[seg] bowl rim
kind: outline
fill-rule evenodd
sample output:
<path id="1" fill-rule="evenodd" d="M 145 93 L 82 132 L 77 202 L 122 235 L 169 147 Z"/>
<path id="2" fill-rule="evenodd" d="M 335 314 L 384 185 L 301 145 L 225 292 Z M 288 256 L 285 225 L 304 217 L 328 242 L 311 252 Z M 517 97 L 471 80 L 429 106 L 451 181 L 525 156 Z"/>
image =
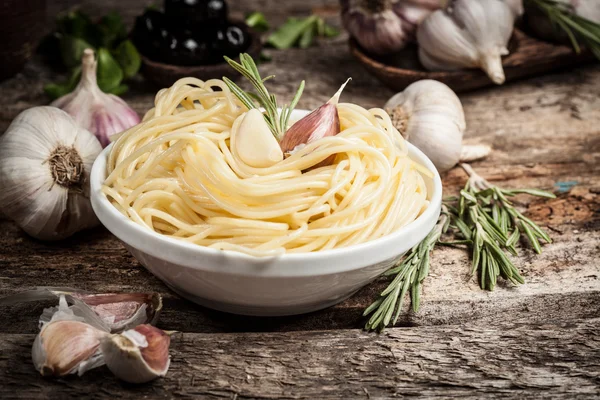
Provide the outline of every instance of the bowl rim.
<path id="1" fill-rule="evenodd" d="M 286 269 L 295 268 L 300 264 L 306 264 L 333 261 L 343 255 L 347 260 L 364 257 L 369 250 L 391 246 L 398 246 L 398 241 L 404 238 L 408 242 L 418 239 L 415 244 L 423 240 L 433 227 L 440 213 L 442 201 L 442 184 L 440 175 L 430 159 L 415 146 L 407 142 L 409 156 L 422 164 L 433 173 L 430 203 L 426 210 L 412 222 L 392 233 L 374 240 L 346 247 L 314 252 L 285 254 L 277 256 L 259 257 L 231 250 L 220 250 L 182 241 L 165 236 L 143 227 L 127 218 L 112 205 L 101 189 L 106 176 L 106 163 L 113 143 L 106 147 L 98 156 L 93 165 L 90 176 L 90 195 L 93 209 L 101 222 L 108 230 L 126 244 L 154 257 L 172 262 L 170 258 L 186 259 L 193 258 L 197 260 L 207 257 L 223 257 L 255 265 L 265 266 L 275 260 L 284 275 Z M 333 266 L 323 273 L 343 272 L 361 268 L 360 264 L 353 267 Z M 223 268 L 213 268 L 204 264 L 187 266 L 202 270 L 212 269 L 224 272 Z M 158 248 L 163 244 L 167 244 L 174 253 L 166 254 Z M 306 114 L 311 111 L 296 109 L 295 114 Z M 300 276 L 313 275 L 307 272 L 296 271 Z M 415 245 L 413 243 L 408 249 L 396 251 L 397 256 Z M 115 223 L 121 224 L 121 230 L 114 228 Z M 363 267 L 379 261 L 375 260 L 373 262 L 363 263 Z M 383 256 L 378 254 L 380 261 L 384 260 Z M 269 274 L 266 270 L 261 274 Z"/>

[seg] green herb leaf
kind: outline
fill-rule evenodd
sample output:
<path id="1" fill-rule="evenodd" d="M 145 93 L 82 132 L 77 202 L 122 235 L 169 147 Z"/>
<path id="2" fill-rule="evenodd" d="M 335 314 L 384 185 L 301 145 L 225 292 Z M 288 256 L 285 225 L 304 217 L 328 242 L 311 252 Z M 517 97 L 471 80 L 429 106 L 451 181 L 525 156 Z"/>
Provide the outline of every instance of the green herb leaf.
<path id="1" fill-rule="evenodd" d="M 80 79 L 82 70 L 81 66 L 77 66 L 79 67 L 74 68 L 69 79 L 65 82 L 56 84 L 57 83 L 53 83 L 47 84 L 44 88 L 45 93 L 53 100 L 63 96 L 73 91 L 77 85 Z"/>
<path id="2" fill-rule="evenodd" d="M 112 48 L 118 43 L 124 40 L 127 36 L 127 30 L 121 16 L 116 12 L 112 12 L 102 17 L 98 25 L 98 28 L 101 33 L 101 46 L 104 47 Z"/>
<path id="3" fill-rule="evenodd" d="M 127 92 L 129 88 L 128 86 L 124 84 L 120 84 L 120 85 L 110 90 L 108 93 L 118 96 L 119 96 Z"/>
<path id="4" fill-rule="evenodd" d="M 269 24 L 266 19 L 263 13 L 259 12 L 252 12 L 246 16 L 245 20 L 247 25 L 252 28 L 258 32 L 266 32 L 269 28 Z"/>
<path id="5" fill-rule="evenodd" d="M 80 65 L 84 50 L 88 48 L 94 48 L 84 40 L 73 36 L 62 36 L 59 40 L 59 45 L 61 54 L 61 58 L 65 67 L 72 68 Z"/>
<path id="6" fill-rule="evenodd" d="M 249 54 L 240 54 L 240 63 L 237 62 L 227 57 L 223 57 L 233 68 L 249 80 L 257 93 L 245 92 L 229 79 L 225 77 L 223 79 L 229 88 L 248 109 L 255 108 L 259 108 L 254 104 L 255 99 L 265 110 L 263 115 L 273 134 L 278 139 L 283 136 L 286 130 L 289 117 L 293 108 L 297 103 L 302 93 L 304 86 L 304 81 L 302 81 L 290 106 L 283 106 L 279 113 L 276 99 L 274 95 L 270 94 L 263 83 L 274 76 L 269 76 L 265 78 L 261 77 L 255 62 Z"/>
<path id="7" fill-rule="evenodd" d="M 551 0 L 526 0 L 527 5 L 536 8 L 546 15 L 549 21 L 556 27 L 560 28 L 567 36 L 576 52 L 580 52 L 580 42 L 590 50 L 594 56 L 600 59 L 600 24 L 574 13 L 573 8 L 566 2 Z"/>
<path id="8" fill-rule="evenodd" d="M 113 58 L 108 50 L 104 48 L 100 48 L 97 52 L 97 83 L 101 90 L 108 93 L 115 89 L 120 85 L 123 78 L 123 72 L 121 68 L 114 58 Z"/>
<path id="9" fill-rule="evenodd" d="M 87 37 L 90 29 L 93 24 L 89 16 L 79 11 L 72 11 L 58 16 L 56 21 L 57 27 L 57 32 L 61 34 L 83 39 Z"/>
<path id="10" fill-rule="evenodd" d="M 310 16 L 310 17 L 299 19 L 293 18 L 289 18 L 286 23 L 285 23 L 269 36 L 267 43 L 278 49 L 288 49 L 298 42 L 301 37 L 307 29 L 314 29 L 314 25 L 317 21 L 317 16 Z"/>
<path id="11" fill-rule="evenodd" d="M 316 26 L 314 24 L 305 29 L 300 38 L 299 43 L 299 47 L 302 48 L 307 48 L 312 44 L 315 33 Z"/>
<path id="12" fill-rule="evenodd" d="M 141 63 L 141 58 L 139 53 L 136 48 L 130 40 L 125 40 L 120 43 L 117 47 L 113 53 L 114 57 L 123 71 L 124 78 L 130 78 L 136 75 L 140 69 Z"/>

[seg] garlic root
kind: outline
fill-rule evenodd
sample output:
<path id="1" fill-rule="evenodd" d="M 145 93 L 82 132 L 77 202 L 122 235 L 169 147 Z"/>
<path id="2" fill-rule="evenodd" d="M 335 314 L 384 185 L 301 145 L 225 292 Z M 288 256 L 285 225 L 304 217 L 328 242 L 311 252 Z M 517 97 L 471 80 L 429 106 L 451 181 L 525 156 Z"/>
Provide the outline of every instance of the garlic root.
<path id="1" fill-rule="evenodd" d="M 492 147 L 488 145 L 483 144 L 473 145 L 463 144 L 461 151 L 460 158 L 459 162 L 471 162 L 483 159 L 487 157 L 492 151 Z"/>

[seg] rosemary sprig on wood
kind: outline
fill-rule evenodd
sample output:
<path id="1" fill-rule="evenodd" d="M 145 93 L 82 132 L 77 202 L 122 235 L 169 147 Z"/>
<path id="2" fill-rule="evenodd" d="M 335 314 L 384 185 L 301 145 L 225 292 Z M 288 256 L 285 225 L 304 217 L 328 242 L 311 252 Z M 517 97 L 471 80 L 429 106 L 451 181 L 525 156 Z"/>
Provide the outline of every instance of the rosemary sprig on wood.
<path id="1" fill-rule="evenodd" d="M 509 198 L 521 193 L 548 198 L 555 198 L 554 194 L 535 189 L 524 189 L 506 190 L 491 184 L 479 175 L 467 164 L 460 164 L 470 177 L 458 197 L 445 199 L 441 216 L 436 226 L 422 242 L 409 251 L 407 255 L 394 267 L 387 271 L 385 275 L 395 277 L 376 301 L 365 310 L 364 315 L 372 315 L 364 328 L 368 330 L 382 330 L 391 323 L 395 324 L 401 311 L 404 298 L 409 288 L 411 292 L 412 307 L 415 312 L 419 310 L 421 285 L 429 272 L 430 254 L 437 244 L 446 245 L 466 245 L 470 252 L 472 261 L 470 273 L 478 275 L 481 288 L 487 290 L 493 290 L 500 276 L 516 285 L 525 282 L 518 270 L 509 257 L 518 255 L 516 245 L 519 239 L 526 237 L 537 254 L 541 253 L 540 239 L 550 244 L 551 239 L 540 227 L 515 208 Z M 448 231 L 453 234 L 455 241 L 445 242 L 440 238 Z"/>
<path id="2" fill-rule="evenodd" d="M 396 275 L 393 280 L 381 294 L 379 298 L 365 310 L 363 316 L 372 315 L 365 326 L 365 330 L 383 330 L 391 321 L 392 325 L 396 324 L 400 314 L 406 293 L 410 289 L 412 307 L 414 312 L 418 311 L 420 304 L 421 283 L 429 273 L 430 259 L 430 253 L 448 228 L 450 221 L 448 211 L 444 205 L 438 221 L 433 229 L 424 240 L 412 248 L 407 255 L 397 265 L 386 272 L 384 276 Z"/>
<path id="3" fill-rule="evenodd" d="M 546 15 L 550 22 L 556 27 L 565 32 L 571 42 L 573 47 L 578 54 L 581 51 L 580 42 L 592 52 L 596 58 L 600 59 L 600 24 L 592 21 L 576 14 L 571 6 L 567 3 L 560 2 L 555 0 L 526 0 L 527 4 L 536 8 Z"/>
<path id="4" fill-rule="evenodd" d="M 254 61 L 248 53 L 240 54 L 240 63 L 237 62 L 225 56 L 225 60 L 237 71 L 250 81 L 256 92 L 246 92 L 227 77 L 223 77 L 223 80 L 227 85 L 233 94 L 249 109 L 262 107 L 265 111 L 263 115 L 274 136 L 278 139 L 281 139 L 286 131 L 289 119 L 302 94 L 304 88 L 305 82 L 301 82 L 293 99 L 289 105 L 283 105 L 279 113 L 276 97 L 268 91 L 263 82 L 275 77 L 272 75 L 262 78 Z"/>

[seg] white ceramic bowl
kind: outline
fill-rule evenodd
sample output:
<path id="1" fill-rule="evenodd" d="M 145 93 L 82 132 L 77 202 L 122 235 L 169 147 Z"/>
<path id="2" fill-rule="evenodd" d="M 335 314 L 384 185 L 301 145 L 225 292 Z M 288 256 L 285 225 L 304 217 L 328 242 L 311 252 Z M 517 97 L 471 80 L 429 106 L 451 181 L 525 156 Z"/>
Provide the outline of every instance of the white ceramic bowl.
<path id="1" fill-rule="evenodd" d="M 123 216 L 109 201 L 101 191 L 101 186 L 106 177 L 106 165 L 110 146 L 105 149 L 95 161 L 91 174 L 91 200 L 94 211 L 107 229 L 120 239 L 137 260 L 178 294 L 198 304 L 215 309 L 238 314 L 268 316 L 301 314 L 329 307 L 349 297 L 389 268 L 412 247 L 424 239 L 436 223 L 440 211 L 442 196 L 441 178 L 431 161 L 415 147 L 409 144 L 410 157 L 424 165 L 435 174 L 433 179 L 427 179 L 430 204 L 426 211 L 413 222 L 394 233 L 379 239 L 351 247 L 304 254 L 286 254 L 278 257 L 258 258 L 235 252 L 217 250 L 175 240 L 146 229 Z M 300 118 L 307 112 L 296 109 L 292 118 Z"/>

